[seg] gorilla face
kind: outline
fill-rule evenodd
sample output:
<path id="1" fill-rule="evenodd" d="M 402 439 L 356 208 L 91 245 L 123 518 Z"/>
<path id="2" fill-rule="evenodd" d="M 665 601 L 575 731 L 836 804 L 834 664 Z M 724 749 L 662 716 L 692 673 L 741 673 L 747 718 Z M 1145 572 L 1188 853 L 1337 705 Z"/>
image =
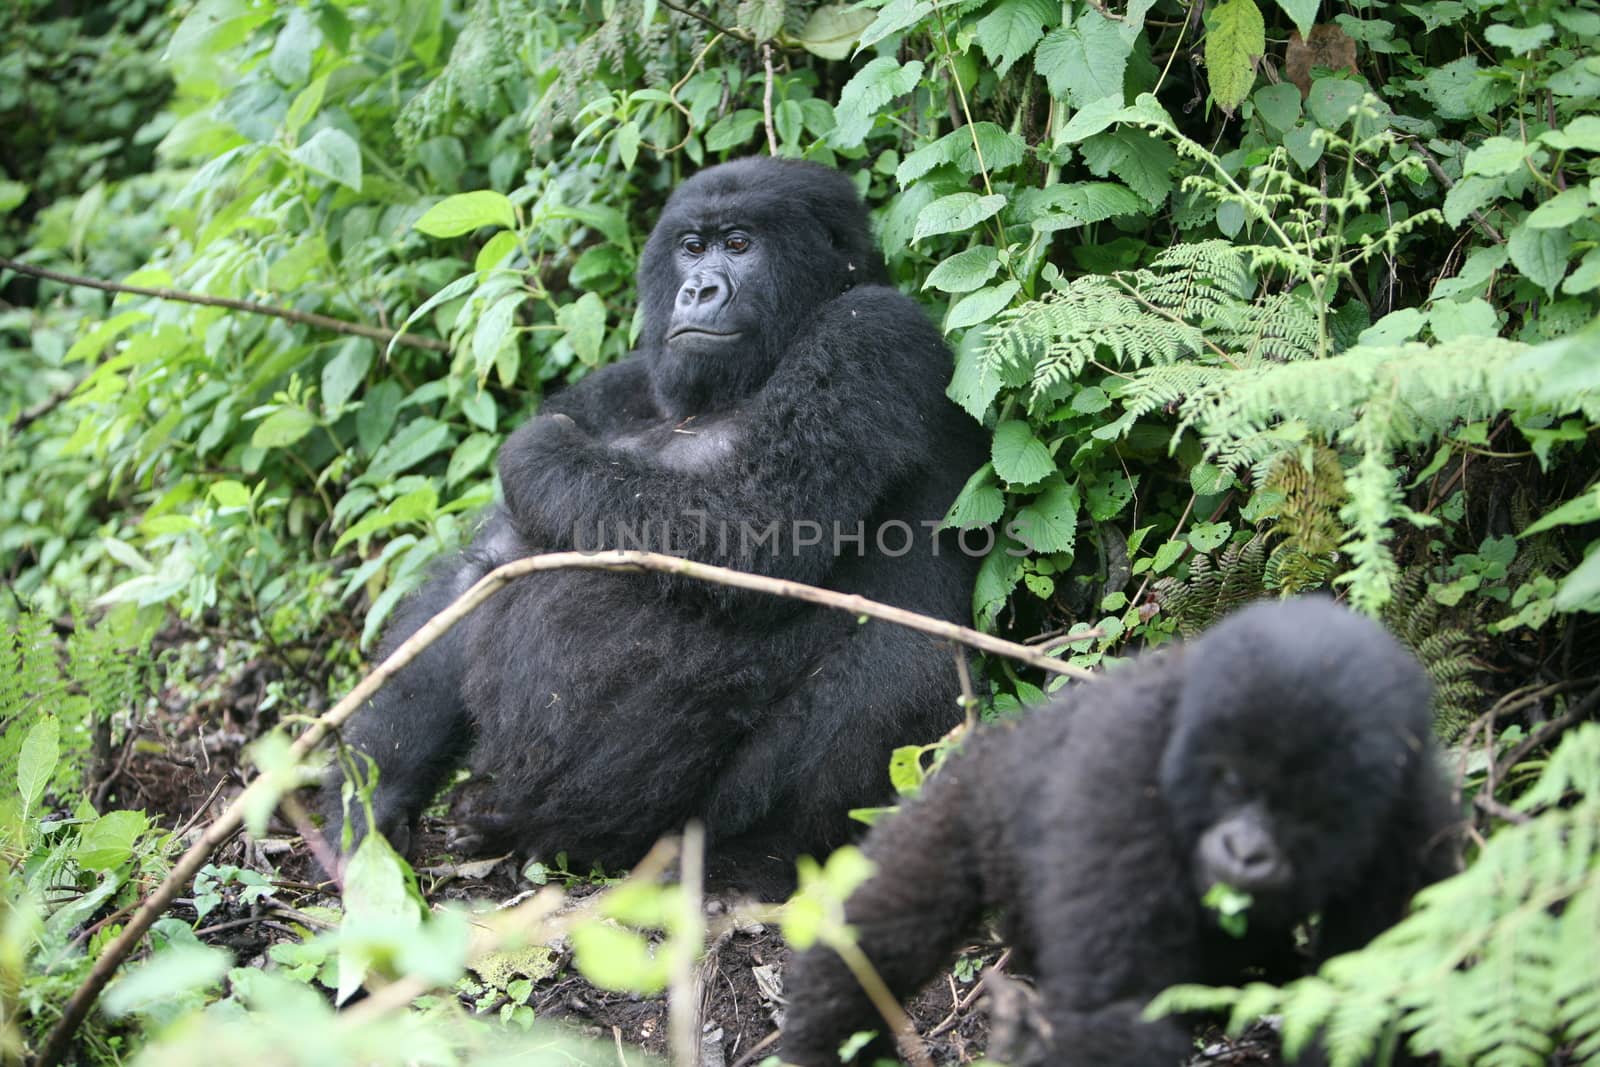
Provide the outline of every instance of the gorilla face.
<path id="1" fill-rule="evenodd" d="M 722 358 L 737 342 L 753 340 L 761 332 L 760 280 L 765 273 L 765 246 L 744 229 L 737 228 L 724 232 L 687 232 L 678 239 L 675 261 L 681 281 L 667 327 L 665 345 L 681 358 Z"/>
<path id="2" fill-rule="evenodd" d="M 1175 727 L 1163 753 L 1159 785 L 1172 815 L 1175 838 L 1188 856 L 1194 889 L 1201 894 L 1219 882 L 1253 895 L 1252 913 L 1279 919 L 1314 911 L 1361 876 L 1383 836 L 1381 823 L 1410 786 L 1404 773 L 1428 739 L 1429 684 L 1425 673 L 1406 656 L 1392 652 L 1370 669 L 1375 641 L 1369 626 L 1313 601 L 1278 604 L 1275 615 L 1302 625 L 1318 639 L 1295 643 L 1272 640 L 1262 629 L 1260 609 L 1219 628 L 1224 639 L 1242 632 L 1231 658 L 1193 656 L 1175 714 Z M 1329 713 L 1323 691 L 1328 677 L 1339 677 L 1342 687 L 1337 716 Z"/>
<path id="3" fill-rule="evenodd" d="M 640 258 L 638 281 L 644 320 L 640 344 L 649 366 L 655 400 L 666 411 L 679 417 L 731 410 L 762 387 L 815 319 L 817 308 L 857 285 L 882 283 L 886 274 L 881 256 L 871 243 L 865 212 L 848 178 L 812 165 L 772 159 L 735 161 L 697 174 L 674 191 Z"/>

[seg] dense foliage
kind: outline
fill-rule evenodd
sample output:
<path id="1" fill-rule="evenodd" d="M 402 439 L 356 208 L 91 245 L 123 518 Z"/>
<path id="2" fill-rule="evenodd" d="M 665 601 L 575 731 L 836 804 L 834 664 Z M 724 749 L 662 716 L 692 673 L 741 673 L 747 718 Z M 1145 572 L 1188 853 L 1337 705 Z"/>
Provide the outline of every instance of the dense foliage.
<path id="1" fill-rule="evenodd" d="M 342 687 L 391 608 L 493 495 L 495 448 L 546 392 L 629 350 L 638 246 L 667 191 L 699 164 L 761 151 L 806 157 L 846 169 L 868 200 L 895 280 L 922 298 L 957 352 L 949 395 L 993 432 L 992 459 L 973 475 L 948 521 L 1003 531 L 974 596 L 977 625 L 1050 645 L 1085 666 L 1196 628 L 1245 598 L 1331 587 L 1385 620 L 1419 652 L 1441 687 L 1440 732 L 1476 742 L 1465 780 L 1481 811 L 1519 820 L 1373 957 L 1281 1001 L 1247 991 L 1245 1005 L 1288 1009 L 1291 1027 L 1331 1017 L 1354 1049 L 1402 1014 L 1452 1063 L 1597 1040 L 1593 960 L 1519 950 L 1504 932 L 1537 901 L 1545 944 L 1594 914 L 1596 855 L 1580 814 L 1594 805 L 1592 733 L 1575 733 L 1536 790 L 1505 806 L 1544 767 L 1526 723 L 1585 717 L 1600 607 L 1600 332 L 1600 3 L 1545 0 L 1131 0 L 872 0 L 856 5 L 780 0 L 540 0 L 22 3 L 13 4 L 0 63 L 0 256 L 70 275 L 177 294 L 121 294 L 0 269 L 0 553 L 15 641 L 0 641 L 0 850 L 9 871 L 0 934 L 0 1055 L 37 1045 L 95 953 L 164 863 L 171 845 L 113 791 L 88 792 L 179 655 L 150 650 L 157 627 L 260 654 L 278 667 L 258 729 Z M 292 1026 L 373 1058 L 428 1048 L 437 1063 L 478 1055 L 484 1037 L 448 1022 L 352 1032 L 302 997 L 314 977 L 347 992 L 372 967 L 444 985 L 460 976 L 467 924 L 427 916 L 392 852 L 367 858 L 343 936 L 274 948 L 275 971 L 234 970 L 181 919 L 162 919 L 149 981 L 84 1033 L 84 1056 L 108 1063 L 208 998 L 225 997 L 188 1054 Z M 615 985 L 660 986 L 640 940 L 595 923 L 587 959 Z M 1548 1010 L 1439 1012 L 1500 960 Z M 617 904 L 634 926 L 699 937 L 678 898 Z M 992 661 L 986 694 L 1000 712 L 1039 695 L 1041 678 Z M 218 867 L 205 877 L 237 898 L 252 872 Z M 1499 899 L 1488 872 L 1510 868 L 1532 881 Z M 77 612 L 69 659 L 54 660 L 55 634 Z M 480 1001 L 523 1023 L 505 989 Z M 1467 922 L 1473 967 L 1454 968 Z M 1395 992 L 1374 974 L 1417 976 Z"/>

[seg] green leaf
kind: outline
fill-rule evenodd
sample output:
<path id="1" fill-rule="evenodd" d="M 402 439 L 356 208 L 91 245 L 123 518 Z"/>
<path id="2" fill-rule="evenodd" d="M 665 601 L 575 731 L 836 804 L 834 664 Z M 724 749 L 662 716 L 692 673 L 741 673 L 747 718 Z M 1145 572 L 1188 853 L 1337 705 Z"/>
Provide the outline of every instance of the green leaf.
<path id="1" fill-rule="evenodd" d="M 1529 150 L 1522 142 L 1499 136 L 1489 138 L 1468 153 L 1463 164 L 1463 177 L 1478 175 L 1491 177 L 1509 174 L 1522 168 Z"/>
<path id="2" fill-rule="evenodd" d="M 1512 263 L 1531 281 L 1553 294 L 1565 274 L 1572 244 L 1572 236 L 1568 230 L 1539 229 L 1531 226 L 1525 220 L 1510 233 L 1507 244 Z"/>
<path id="3" fill-rule="evenodd" d="M 1320 4 L 1319 0 L 1277 0 L 1278 5 L 1289 17 L 1303 38 L 1309 38 Z"/>
<path id="4" fill-rule="evenodd" d="M 248 508 L 251 501 L 251 494 L 248 488 L 240 482 L 232 479 L 225 479 L 216 482 L 209 486 L 208 495 L 224 508 Z"/>
<path id="5" fill-rule="evenodd" d="M 1478 296 L 1461 301 L 1447 300 L 1434 302 L 1428 313 L 1429 325 L 1436 339 L 1442 343 L 1466 336 L 1493 337 L 1498 335 L 1499 325 L 1495 310 L 1488 302 Z"/>
<path id="6" fill-rule="evenodd" d="M 1554 599 L 1556 609 L 1565 612 L 1585 611 L 1590 612 L 1600 611 L 1600 550 L 1590 552 L 1583 562 L 1562 580 Z"/>
<path id="7" fill-rule="evenodd" d="M 624 171 L 631 171 L 634 166 L 641 141 L 641 132 L 636 122 L 628 121 L 617 129 L 614 142 Z"/>
<path id="8" fill-rule="evenodd" d="M 855 42 L 874 20 L 872 11 L 860 9 L 851 4 L 840 3 L 822 6 L 812 12 L 797 39 L 803 48 L 822 59 L 836 61 L 847 58 Z"/>
<path id="9" fill-rule="evenodd" d="M 25 818 L 42 798 L 53 774 L 59 757 L 59 721 L 53 716 L 47 716 L 32 726 L 23 741 L 18 758 L 17 783 L 22 802 L 22 811 Z"/>
<path id="10" fill-rule="evenodd" d="M 1420 332 L 1427 318 L 1419 308 L 1403 308 L 1387 314 L 1361 332 L 1357 340 L 1360 345 L 1370 347 L 1381 347 L 1397 345 L 1415 338 Z"/>
<path id="11" fill-rule="evenodd" d="M 325 75 L 318 78 L 297 94 L 295 99 L 288 109 L 283 124 L 286 134 L 295 135 L 316 114 L 321 105 L 325 95 L 328 77 Z"/>
<path id="12" fill-rule="evenodd" d="M 474 270 L 480 274 L 498 267 L 510 255 L 514 253 L 518 246 L 517 235 L 511 230 L 502 230 L 495 234 L 482 246 L 474 260 Z M 609 246 L 594 246 L 599 249 L 611 250 Z"/>
<path id="13" fill-rule="evenodd" d="M 284 407 L 273 412 L 258 425 L 252 435 L 251 443 L 253 447 L 266 449 L 286 447 L 298 441 L 318 425 L 314 416 L 304 409 Z"/>
<path id="14" fill-rule="evenodd" d="M 1283 134 L 1293 128 L 1302 115 L 1302 99 L 1298 88 L 1290 82 L 1262 86 L 1255 91 L 1252 98 L 1257 113 L 1269 127 Z"/>
<path id="15" fill-rule="evenodd" d="M 946 259 L 931 271 L 923 285 L 923 289 L 931 287 L 945 292 L 956 293 L 970 292 L 983 286 L 1000 268 L 997 250 L 984 244 L 967 250 Z"/>
<path id="16" fill-rule="evenodd" d="M 970 529 L 991 526 L 1001 518 L 1004 508 L 1004 496 L 995 483 L 994 469 L 991 463 L 986 463 L 969 478 L 942 520 L 941 529 Z"/>
<path id="17" fill-rule="evenodd" d="M 100 1000 L 103 1008 L 113 1019 L 169 1004 L 185 995 L 208 989 L 216 985 L 227 975 L 232 963 L 232 956 L 227 950 L 195 943 L 175 945 L 158 952 L 152 958 L 132 969 L 109 988 Z"/>
<path id="18" fill-rule="evenodd" d="M 325 411 L 338 411 L 347 403 L 364 380 L 376 354 L 375 342 L 365 338 L 351 337 L 339 343 L 334 355 L 324 367 L 321 376 L 321 395 Z"/>
<path id="19" fill-rule="evenodd" d="M 1263 16 L 1253 0 L 1221 0 L 1206 18 L 1205 56 L 1212 97 L 1229 116 L 1247 97 L 1255 79 L 1256 66 L 1265 51 L 1265 30 Z"/>
<path id="20" fill-rule="evenodd" d="M 381 447 L 365 474 L 366 480 L 379 484 L 395 475 L 411 468 L 450 445 L 450 426 L 431 418 L 421 417 L 411 421 Z"/>
<path id="21" fill-rule="evenodd" d="M 1061 130 L 1055 141 L 1057 147 L 1081 142 L 1105 130 L 1120 120 L 1124 110 L 1120 96 L 1115 97 L 1107 96 L 1082 105 Z"/>
<path id="22" fill-rule="evenodd" d="M 483 467 L 498 444 L 497 438 L 491 434 L 479 433 L 470 436 L 459 444 L 452 454 L 446 474 L 446 486 L 454 486 Z"/>
<path id="23" fill-rule="evenodd" d="M 1577 186 L 1563 191 L 1541 204 L 1526 219 L 1526 226 L 1540 229 L 1565 228 L 1589 216 L 1591 203 L 1590 190 L 1583 186 Z"/>
<path id="24" fill-rule="evenodd" d="M 927 748 L 922 745 L 899 746 L 892 751 L 889 766 L 889 774 L 891 785 L 899 796 L 914 796 L 925 780 L 927 775 L 922 763 L 922 757 Z"/>
<path id="25" fill-rule="evenodd" d="M 1208 553 L 1224 544 L 1233 531 L 1229 523 L 1224 522 L 1198 523 L 1187 535 L 1188 542 L 1197 552 Z"/>
<path id="26" fill-rule="evenodd" d="M 1304 170 L 1310 170 L 1321 159 L 1325 149 L 1325 142 L 1320 138 L 1312 136 L 1316 128 L 1308 123 L 1301 122 L 1297 124 L 1285 134 L 1284 141 L 1286 149 L 1294 162 Z"/>
<path id="27" fill-rule="evenodd" d="M 737 18 L 740 26 L 749 30 L 753 41 L 758 43 L 768 41 L 776 37 L 783 27 L 785 10 L 785 0 L 743 0 L 739 6 Z"/>
<path id="28" fill-rule="evenodd" d="M 1516 535 L 1520 538 L 1532 536 L 1560 525 L 1581 525 L 1600 520 L 1600 484 L 1581 495 L 1548 512 Z"/>
<path id="29" fill-rule="evenodd" d="M 1012 65 L 1039 42 L 1046 26 L 1054 25 L 1059 17 L 1059 5 L 1045 0 L 1002 0 L 976 24 L 976 38 L 1000 78 L 1004 77 Z"/>
<path id="30" fill-rule="evenodd" d="M 919 213 L 912 239 L 913 243 L 929 236 L 969 229 L 999 212 L 1006 205 L 1007 197 L 999 194 L 984 196 L 970 192 L 961 192 L 941 197 L 930 203 Z"/>
<path id="31" fill-rule="evenodd" d="M 515 210 L 509 198 L 493 190 L 478 190 L 450 196 L 429 208 L 413 225 L 418 230 L 433 237 L 453 237 L 468 233 L 484 226 L 515 227 Z"/>
<path id="32" fill-rule="evenodd" d="M 502 295 L 481 314 L 474 326 L 470 347 L 475 374 L 480 382 L 486 377 L 503 345 L 513 342 L 516 312 L 526 299 L 526 294 L 519 289 Z"/>
<path id="33" fill-rule="evenodd" d="M 992 444 L 992 463 L 995 473 L 1012 487 L 1032 485 L 1055 473 L 1056 465 L 1047 447 L 1035 437 L 1029 425 L 1022 420 L 1009 420 L 999 424 L 995 431 Z"/>
<path id="34" fill-rule="evenodd" d="M 585 364 L 593 367 L 598 361 L 600 346 L 603 340 L 606 314 L 604 303 L 596 293 L 586 293 L 576 301 L 559 308 L 556 315 L 557 323 L 567 331 L 566 336 L 574 351 Z"/>
<path id="35" fill-rule="evenodd" d="M 1105 99 L 1120 108 L 1124 99 L 1124 77 L 1133 45 L 1122 37 L 1115 24 L 1095 11 L 1085 9 L 1072 26 L 1053 30 L 1038 47 L 1034 61 L 1037 72 L 1044 75 L 1051 95 L 1058 100 L 1066 100 L 1080 109 Z"/>
<path id="36" fill-rule="evenodd" d="M 1600 115 L 1586 114 L 1576 118 L 1558 131 L 1552 130 L 1546 131 L 1540 135 L 1539 140 L 1561 151 L 1580 150 L 1600 154 Z"/>
<path id="37" fill-rule="evenodd" d="M 437 492 L 432 485 L 425 485 L 397 498 L 382 510 L 367 515 L 344 532 L 335 542 L 334 551 L 339 551 L 345 544 L 363 539 L 375 532 L 408 523 L 424 521 L 433 517 L 437 509 Z"/>
<path id="38" fill-rule="evenodd" d="M 946 391 L 947 396 L 975 419 L 982 420 L 1003 385 L 996 360 L 985 352 L 984 336 L 986 329 L 970 330 L 963 338 L 957 352 L 956 367 Z"/>
<path id="39" fill-rule="evenodd" d="M 980 289 L 962 298 L 950 308 L 943 326 L 943 331 L 947 333 L 986 322 L 1007 308 L 1020 288 L 1020 284 L 1014 281 L 1005 281 L 998 285 Z"/>
<path id="40" fill-rule="evenodd" d="M 325 127 L 291 152 L 291 158 L 313 172 L 358 192 L 362 185 L 362 163 L 360 149 L 356 141 L 344 131 L 333 127 Z"/>
<path id="41" fill-rule="evenodd" d="M 896 180 L 903 187 L 939 165 L 953 164 L 966 174 L 973 175 L 985 170 L 991 173 L 1007 169 L 1021 162 L 1026 152 L 1026 146 L 1022 139 L 992 122 L 980 121 L 957 129 L 907 155 L 896 170 Z"/>
<path id="42" fill-rule="evenodd" d="M 1506 191 L 1506 178 L 1464 177 L 1446 193 L 1443 206 L 1443 214 L 1448 224 L 1453 227 L 1458 226 L 1472 214 L 1505 195 Z"/>
<path id="43" fill-rule="evenodd" d="M 1423 96 L 1434 105 L 1441 118 L 1465 120 L 1473 119 L 1481 109 L 1488 112 L 1496 106 L 1489 72 L 1481 70 L 1476 57 L 1470 55 L 1441 66 L 1428 68 L 1422 79 L 1421 90 Z"/>
<path id="44" fill-rule="evenodd" d="M 314 50 L 321 43 L 321 35 L 308 13 L 301 8 L 291 8 L 283 27 L 279 32 L 268 60 L 273 76 L 285 86 L 294 87 L 306 82 L 310 75 Z"/>
<path id="45" fill-rule="evenodd" d="M 1592 247 L 1585 255 L 1576 269 L 1568 275 L 1562 285 L 1562 292 L 1572 295 L 1576 295 L 1593 291 L 1600 287 L 1600 247 Z"/>
<path id="46" fill-rule="evenodd" d="M 1171 540 L 1160 545 L 1154 555 L 1151 570 L 1158 574 L 1167 570 L 1180 559 L 1189 546 L 1182 540 Z"/>
<path id="47" fill-rule="evenodd" d="M 1526 55 L 1541 48 L 1554 37 L 1555 29 L 1548 23 L 1539 23 L 1529 26 L 1517 26 L 1497 21 L 1484 28 L 1484 37 L 1489 43 L 1497 47 L 1506 49 L 1516 55 Z"/>
<path id="48" fill-rule="evenodd" d="M 74 852 L 79 864 L 90 870 L 109 871 L 121 865 L 131 857 L 136 839 L 149 828 L 148 818 L 140 811 L 117 810 L 106 813 L 82 829 Z"/>
<path id="49" fill-rule="evenodd" d="M 990 628 L 1020 580 L 1023 572 L 1023 559 L 1011 553 L 1021 549 L 1009 542 L 1002 542 L 1001 546 L 988 553 L 980 565 L 973 593 L 974 617 L 981 628 Z"/>
<path id="50" fill-rule="evenodd" d="M 1014 532 L 1023 545 L 1036 555 L 1070 551 L 1075 545 L 1079 496 L 1076 484 L 1058 483 L 1047 488 L 1027 506 L 1020 509 L 1008 532 Z"/>
<path id="51" fill-rule="evenodd" d="M 1365 91 L 1361 83 L 1334 77 L 1327 77 L 1314 80 L 1306 105 L 1311 115 L 1322 128 L 1335 131 L 1350 121 L 1350 111 L 1362 102 Z"/>
<path id="52" fill-rule="evenodd" d="M 1113 172 L 1153 208 L 1162 206 L 1173 187 L 1171 171 L 1176 162 L 1176 154 L 1169 146 L 1157 137 L 1141 129 L 1120 129 L 1097 137 L 1084 144 L 1081 151 L 1092 173 L 1098 176 Z"/>
<path id="53" fill-rule="evenodd" d="M 618 992 L 655 993 L 665 988 L 667 979 L 666 961 L 653 956 L 648 942 L 642 935 L 596 919 L 576 925 L 569 933 L 577 969 L 596 986 Z"/>
<path id="54" fill-rule="evenodd" d="M 879 11 L 877 15 L 861 33 L 857 51 L 868 48 L 890 35 L 899 33 L 920 21 L 933 10 L 934 4 L 926 0 L 889 0 Z"/>
<path id="55" fill-rule="evenodd" d="M 746 144 L 763 119 L 762 112 L 747 108 L 737 110 L 719 119 L 705 134 L 705 145 L 708 151 L 719 152 Z"/>
<path id="56" fill-rule="evenodd" d="M 415 930 L 421 926 L 426 909 L 411 869 L 381 834 L 371 833 L 362 839 L 346 868 L 343 895 L 345 920 L 340 932 L 337 1003 L 343 1003 L 360 987 L 373 960 L 372 950 L 359 935 L 363 928 L 392 936 L 399 930 Z"/>
<path id="57" fill-rule="evenodd" d="M 28 194 L 30 187 L 24 183 L 18 181 L 6 179 L 0 181 L 0 214 L 9 213 L 24 201 Z"/>
<path id="58" fill-rule="evenodd" d="M 918 60 L 901 65 L 890 57 L 878 57 L 865 65 L 843 88 L 834 110 L 836 124 L 828 139 L 837 148 L 849 149 L 859 146 L 870 131 L 880 109 L 896 98 L 912 91 L 921 78 L 925 66 Z"/>

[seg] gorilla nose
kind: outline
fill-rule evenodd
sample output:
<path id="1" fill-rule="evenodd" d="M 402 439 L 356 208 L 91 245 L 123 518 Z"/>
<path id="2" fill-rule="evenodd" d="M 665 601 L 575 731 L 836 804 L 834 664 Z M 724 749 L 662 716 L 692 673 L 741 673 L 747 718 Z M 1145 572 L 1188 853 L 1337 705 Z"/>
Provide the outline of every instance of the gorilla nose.
<path id="1" fill-rule="evenodd" d="M 725 282 L 714 274 L 697 272 L 688 276 L 679 290 L 677 302 L 680 308 L 704 308 L 723 303 L 726 299 L 729 289 Z"/>
<path id="2" fill-rule="evenodd" d="M 1254 823 L 1232 825 L 1226 828 L 1221 844 L 1231 867 L 1238 872 L 1238 877 L 1245 882 L 1263 885 L 1276 881 L 1284 861 L 1271 836 Z"/>

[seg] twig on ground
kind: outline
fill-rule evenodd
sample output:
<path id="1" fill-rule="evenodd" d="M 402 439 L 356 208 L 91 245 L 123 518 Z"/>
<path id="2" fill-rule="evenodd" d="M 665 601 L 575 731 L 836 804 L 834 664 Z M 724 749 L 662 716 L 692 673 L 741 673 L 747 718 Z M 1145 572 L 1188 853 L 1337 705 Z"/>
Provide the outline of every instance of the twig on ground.
<path id="1" fill-rule="evenodd" d="M 844 594 L 792 581 L 770 578 L 656 553 L 616 550 L 595 553 L 565 552 L 524 558 L 497 567 L 419 628 L 329 711 L 317 718 L 291 743 L 293 759 L 301 760 L 347 720 L 399 671 L 507 583 L 533 573 L 577 569 L 675 574 L 707 582 L 795 599 L 886 621 L 1023 662 L 1049 672 L 1089 678 L 1093 673 L 1041 654 L 1032 649 L 972 629 L 851 594 Z M 65 1057 L 73 1034 L 119 966 L 215 851 L 242 825 L 243 815 L 261 793 L 288 792 L 279 776 L 265 775 L 252 780 L 173 866 L 165 879 L 148 895 L 118 937 L 103 950 L 81 985 L 63 1007 L 61 1017 L 49 1035 L 33 1067 L 57 1067 Z M 357 1006 L 372 1011 L 388 1001 L 376 994 Z M 913 1047 L 913 1062 L 921 1067 L 927 1063 L 926 1051 Z M 397 982 L 380 992 L 385 993 L 406 983 Z"/>

